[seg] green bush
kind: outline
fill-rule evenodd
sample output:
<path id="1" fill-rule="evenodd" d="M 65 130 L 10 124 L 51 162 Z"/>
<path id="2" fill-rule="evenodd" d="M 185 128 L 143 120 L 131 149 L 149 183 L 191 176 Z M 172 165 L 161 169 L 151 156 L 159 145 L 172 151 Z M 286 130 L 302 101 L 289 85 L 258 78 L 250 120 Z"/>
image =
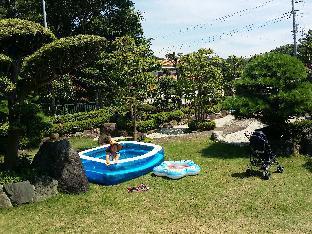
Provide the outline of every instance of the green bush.
<path id="1" fill-rule="evenodd" d="M 100 127 L 103 123 L 109 122 L 110 119 L 114 113 L 112 109 L 110 108 L 106 108 L 108 109 L 103 109 L 89 112 L 81 113 L 70 114 L 62 116 L 52 118 L 53 126 L 47 133 L 47 134 L 54 133 L 58 133 L 61 135 L 73 133 L 83 131 L 89 129 Z"/>
<path id="2" fill-rule="evenodd" d="M 161 112 L 150 116 L 151 119 L 155 120 L 158 125 L 162 124 L 166 122 L 168 122 L 168 112 Z"/>
<path id="3" fill-rule="evenodd" d="M 0 125 L 0 136 L 7 136 L 8 132 L 9 125 L 8 122 L 6 122 L 1 124 Z"/>
<path id="4" fill-rule="evenodd" d="M 137 123 L 137 130 L 140 132 L 147 132 L 151 130 L 156 129 L 158 127 L 156 121 L 154 119 L 150 119 L 152 120 L 140 121 Z"/>
<path id="5" fill-rule="evenodd" d="M 98 118 L 103 116 L 107 116 L 108 113 L 113 112 L 113 109 L 111 108 L 106 108 L 108 109 L 103 109 L 87 112 L 82 112 L 71 114 L 62 115 L 62 116 L 51 117 L 53 124 L 62 124 L 70 122 L 82 121 L 91 119 Z"/>
<path id="6" fill-rule="evenodd" d="M 146 113 L 154 113 L 157 109 L 156 107 L 150 104 L 140 104 L 142 105 L 138 106 L 138 110 Z"/>
<path id="7" fill-rule="evenodd" d="M 216 125 L 214 121 L 207 120 L 201 121 L 196 120 L 192 120 L 188 125 L 189 126 L 189 130 L 192 131 L 198 131 L 196 130 L 203 131 L 207 131 L 212 130 L 214 129 Z"/>
<path id="8" fill-rule="evenodd" d="M 52 126 L 50 119 L 43 114 L 39 105 L 38 105 L 30 103 L 22 105 L 22 106 L 20 110 L 21 116 L 21 127 L 23 134 L 20 140 L 20 147 L 23 148 L 37 147 L 40 143 L 45 134 Z"/>
<path id="9" fill-rule="evenodd" d="M 103 37 L 91 35 L 77 35 L 77 36 L 58 39 L 42 47 L 23 61 L 22 77 L 26 80 L 22 83 L 31 87 L 36 87 L 41 85 L 54 79 L 55 76 L 60 76 L 71 72 L 73 69 L 92 64 L 98 57 L 100 53 L 106 46 L 107 41 Z M 60 68 L 60 58 L 62 66 Z"/>
<path id="10" fill-rule="evenodd" d="M 185 115 L 188 115 L 195 114 L 195 113 L 194 109 L 191 108 L 187 106 L 180 109 Z"/>
<path id="11" fill-rule="evenodd" d="M 227 109 L 234 110 L 235 117 L 255 118 L 260 120 L 269 125 L 274 125 L 278 127 L 286 123 L 291 116 L 301 116 L 306 113 L 310 113 L 312 108 L 312 83 L 307 77 L 307 70 L 302 62 L 292 56 L 275 53 L 268 53 L 257 57 L 250 60 L 245 69 L 241 78 L 235 81 L 236 96 L 230 98 L 225 101 L 224 105 Z"/>
<path id="12" fill-rule="evenodd" d="M 52 123 L 51 123 L 49 118 L 44 115 L 41 111 L 40 106 L 32 103 L 24 103 L 18 107 L 20 115 L 20 123 L 19 127 L 21 131 L 20 142 L 20 148 L 24 148 L 37 147 L 40 143 L 46 132 L 52 127 Z M 5 122 L 0 125 L 0 146 L 5 145 L 6 139 L 8 134 L 9 126 L 9 122 Z"/>
<path id="13" fill-rule="evenodd" d="M 38 49 L 43 45 L 51 42 L 56 39 L 56 38 L 50 30 L 44 28 L 40 24 L 25 20 L 15 19 L 0 19 L 0 27 L 1 35 L 0 42 L 1 46 L 0 47 L 0 51 L 9 56 L 23 56 L 28 55 L 32 53 Z"/>
<path id="14" fill-rule="evenodd" d="M 172 112 L 168 112 L 168 120 L 171 121 L 173 120 L 180 121 L 184 118 L 185 114 L 182 112 L 184 111 L 178 110 Z"/>
<path id="15" fill-rule="evenodd" d="M 123 111 L 119 110 L 116 110 L 110 119 L 110 122 L 116 123 L 118 131 L 119 130 L 127 130 L 131 129 L 132 124 L 130 112 Z"/>
<path id="16" fill-rule="evenodd" d="M 13 171 L 0 171 L 0 185 L 8 184 L 13 183 L 19 182 L 23 181 L 23 178 L 17 173 Z"/>
<path id="17" fill-rule="evenodd" d="M 304 140 L 308 137 L 311 137 L 312 131 L 312 120 L 304 120 L 302 121 L 297 121 L 288 125 L 286 132 L 287 138 L 293 142 L 298 144 L 302 144 Z"/>
<path id="18" fill-rule="evenodd" d="M 154 119 L 158 125 L 165 123 L 167 123 L 173 120 L 180 121 L 182 120 L 185 115 L 184 114 L 181 110 L 175 110 L 177 111 L 169 112 L 162 112 L 155 114 L 149 116 L 149 119 Z"/>

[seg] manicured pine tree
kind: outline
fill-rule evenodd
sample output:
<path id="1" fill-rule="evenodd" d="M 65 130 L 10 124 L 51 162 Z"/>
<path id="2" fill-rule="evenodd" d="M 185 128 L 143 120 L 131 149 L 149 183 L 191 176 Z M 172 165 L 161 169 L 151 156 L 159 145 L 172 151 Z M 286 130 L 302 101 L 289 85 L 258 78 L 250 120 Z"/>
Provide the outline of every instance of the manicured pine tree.
<path id="1" fill-rule="evenodd" d="M 267 124 L 277 127 L 281 130 L 281 126 L 287 123 L 290 117 L 303 115 L 312 111 L 312 84 L 307 78 L 307 70 L 303 63 L 296 58 L 289 55 L 276 53 L 265 53 L 267 54 L 257 56 L 248 63 L 244 71 L 241 79 L 237 80 L 235 84 L 236 92 L 236 96 L 229 99 L 225 102 L 227 107 L 234 110 L 234 115 L 238 117 L 255 118 L 260 120 Z"/>
<path id="2" fill-rule="evenodd" d="M 48 83 L 64 74 L 68 74 L 84 66 L 89 65 L 97 59 L 100 51 L 106 46 L 106 39 L 98 36 L 82 35 L 59 39 L 57 40 L 51 31 L 46 29 L 39 24 L 24 20 L 14 19 L 5 19 L 0 21 L 0 75 L 0 94 L 8 101 L 8 137 L 7 152 L 5 156 L 5 165 L 9 168 L 15 168 L 18 157 L 19 141 L 22 131 L 20 124 L 21 122 L 19 109 L 27 101 L 27 97 L 40 88 Z"/>

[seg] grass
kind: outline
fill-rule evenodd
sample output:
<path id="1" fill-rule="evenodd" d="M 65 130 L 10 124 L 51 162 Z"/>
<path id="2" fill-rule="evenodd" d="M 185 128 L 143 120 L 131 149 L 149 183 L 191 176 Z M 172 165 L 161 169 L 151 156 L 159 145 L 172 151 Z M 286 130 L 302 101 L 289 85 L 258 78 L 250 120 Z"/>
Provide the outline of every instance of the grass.
<path id="1" fill-rule="evenodd" d="M 291 232 L 302 233 L 311 232 L 312 220 L 312 196 L 311 163 L 305 157 L 281 158 L 280 160 L 286 170 L 283 174 L 274 174 L 269 181 L 264 181 L 257 177 L 243 177 L 248 161 L 247 149 L 219 144 L 215 144 L 204 138 L 187 140 L 179 139 L 161 143 L 165 149 L 167 160 L 192 159 L 203 168 L 199 175 L 192 177 L 186 177 L 176 181 L 153 176 L 149 174 L 116 186 L 106 186 L 92 185 L 88 193 L 74 196 L 66 195 L 60 195 L 43 202 L 26 205 L 6 210 L 0 210 L 0 233 L 11 233 L 75 232 L 122 233 L 195 233 L 206 232 L 213 233 L 228 232 L 241 233 L 270 232 L 287 233 Z M 135 186 L 143 182 L 151 188 L 148 192 L 140 193 L 127 193 L 127 186 Z M 86 143 L 77 142 L 76 146 L 84 148 Z"/>
<path id="2" fill-rule="evenodd" d="M 71 139 L 70 137 L 70 142 L 71 146 L 79 151 L 82 151 L 87 149 L 92 148 L 99 146 L 97 141 L 95 141 L 91 138 L 85 137 L 72 137 Z"/>

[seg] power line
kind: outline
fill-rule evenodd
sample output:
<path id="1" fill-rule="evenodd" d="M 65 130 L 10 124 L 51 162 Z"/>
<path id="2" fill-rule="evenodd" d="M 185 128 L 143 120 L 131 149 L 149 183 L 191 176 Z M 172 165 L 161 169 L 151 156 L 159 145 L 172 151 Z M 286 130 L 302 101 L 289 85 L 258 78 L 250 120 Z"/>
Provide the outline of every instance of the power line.
<path id="1" fill-rule="evenodd" d="M 182 43 L 178 46 L 175 46 L 175 45 L 162 48 L 159 52 L 169 52 L 172 50 L 182 50 L 182 48 L 191 47 L 191 45 L 198 44 L 199 46 L 199 40 L 201 44 L 202 43 L 211 43 L 225 38 L 226 37 L 231 37 L 237 34 L 244 33 L 244 32 L 248 33 L 255 30 L 264 28 L 291 18 L 291 12 L 284 12 L 280 17 L 274 18 L 265 22 L 262 24 L 249 24 L 242 27 L 233 29 L 229 31 L 220 33 L 221 34 L 209 36 L 206 40 L 204 38 L 194 41 L 193 41 L 186 43 Z"/>
<path id="2" fill-rule="evenodd" d="M 267 1 L 263 3 L 252 8 L 248 8 L 244 9 L 231 13 L 227 15 L 222 16 L 218 18 L 213 19 L 211 23 L 199 24 L 198 24 L 181 29 L 179 31 L 168 34 L 169 35 L 157 36 L 153 37 L 153 39 L 169 39 L 171 36 L 185 33 L 189 33 L 192 31 L 202 29 L 207 29 L 213 26 L 216 22 L 224 23 L 226 22 L 233 17 L 238 16 L 242 16 L 247 14 L 254 10 L 256 10 L 266 6 L 271 3 L 277 0 L 267 0 Z"/>

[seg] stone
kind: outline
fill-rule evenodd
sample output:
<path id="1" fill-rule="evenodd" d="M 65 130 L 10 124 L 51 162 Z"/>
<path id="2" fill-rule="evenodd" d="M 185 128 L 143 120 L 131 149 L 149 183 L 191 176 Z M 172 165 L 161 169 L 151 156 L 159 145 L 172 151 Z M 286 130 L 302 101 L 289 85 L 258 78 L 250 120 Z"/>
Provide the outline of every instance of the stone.
<path id="1" fill-rule="evenodd" d="M 222 142 L 224 141 L 223 132 L 221 131 L 213 131 L 211 135 L 211 140 L 218 142 Z"/>
<path id="2" fill-rule="evenodd" d="M 100 134 L 102 134 L 111 135 L 113 131 L 114 132 L 116 129 L 116 123 L 105 123 L 101 126 L 100 130 Z"/>
<path id="3" fill-rule="evenodd" d="M 10 200 L 7 195 L 3 192 L 0 192 L 0 209 L 3 208 L 9 208 L 13 206 Z"/>
<path id="4" fill-rule="evenodd" d="M 3 185 L 0 184 L 0 193 L 3 192 Z"/>
<path id="5" fill-rule="evenodd" d="M 34 202 L 37 202 L 45 200 L 58 194 L 58 189 L 57 191 L 58 185 L 58 181 L 48 176 L 46 176 L 36 177 L 33 183 L 34 187 L 35 187 Z"/>
<path id="6" fill-rule="evenodd" d="M 7 195 L 13 204 L 19 205 L 22 204 L 29 203 L 33 202 L 34 194 L 34 188 L 30 183 L 29 181 L 25 181 L 23 182 L 19 182 L 11 184 L 8 184 L 4 185 L 4 190 Z"/>
<path id="7" fill-rule="evenodd" d="M 89 184 L 78 153 L 70 147 L 70 143 L 65 139 L 53 142 L 44 142 L 40 147 L 38 153 L 35 155 L 32 166 L 44 174 L 53 178 L 58 181 L 58 191 L 66 193 L 70 193 L 76 194 L 87 191 L 89 187 Z"/>
<path id="8" fill-rule="evenodd" d="M 84 133 L 82 132 L 77 132 L 73 135 L 76 137 L 80 137 L 84 135 Z"/>

